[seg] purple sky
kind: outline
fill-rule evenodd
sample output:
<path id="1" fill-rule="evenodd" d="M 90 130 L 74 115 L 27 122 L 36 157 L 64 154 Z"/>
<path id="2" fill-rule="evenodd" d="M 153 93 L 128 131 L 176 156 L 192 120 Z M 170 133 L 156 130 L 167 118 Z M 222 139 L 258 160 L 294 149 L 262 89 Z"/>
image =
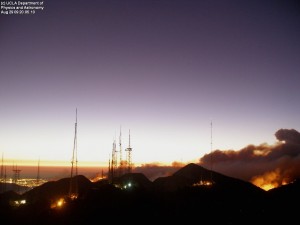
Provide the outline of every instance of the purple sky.
<path id="1" fill-rule="evenodd" d="M 211 120 L 213 124 L 213 149 L 241 149 L 249 144 L 274 143 L 276 139 L 274 133 L 281 128 L 300 130 L 300 41 L 300 4 L 296 1 L 237 1 L 141 0 L 94 0 L 45 0 L 45 10 L 32 15 L 0 15 L 0 151 L 6 159 L 57 160 L 70 161 L 73 147 L 75 112 L 78 108 L 78 162 L 89 161 L 107 163 L 114 137 L 118 140 L 121 125 L 123 151 L 128 145 L 128 130 L 131 130 L 132 159 L 134 163 L 186 161 L 196 161 L 211 150 Z"/>

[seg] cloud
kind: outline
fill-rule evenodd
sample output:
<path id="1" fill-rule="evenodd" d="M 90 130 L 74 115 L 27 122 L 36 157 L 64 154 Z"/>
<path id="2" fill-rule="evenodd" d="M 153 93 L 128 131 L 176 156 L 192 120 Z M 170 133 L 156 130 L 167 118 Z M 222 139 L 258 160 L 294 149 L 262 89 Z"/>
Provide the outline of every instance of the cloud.
<path id="1" fill-rule="evenodd" d="M 211 153 L 204 155 L 199 161 L 200 165 L 226 175 L 248 181 L 262 187 L 272 184 L 272 187 L 279 186 L 292 181 L 300 177 L 300 133 L 293 129 L 280 129 L 275 134 L 278 141 L 276 144 L 272 145 L 262 144 L 257 146 L 253 145 L 249 145 L 237 151 L 231 150 L 216 150 Z"/>
<path id="2" fill-rule="evenodd" d="M 276 138 L 280 141 L 285 141 L 287 143 L 293 143 L 300 144 L 300 133 L 294 129 L 279 129 L 275 134 Z"/>

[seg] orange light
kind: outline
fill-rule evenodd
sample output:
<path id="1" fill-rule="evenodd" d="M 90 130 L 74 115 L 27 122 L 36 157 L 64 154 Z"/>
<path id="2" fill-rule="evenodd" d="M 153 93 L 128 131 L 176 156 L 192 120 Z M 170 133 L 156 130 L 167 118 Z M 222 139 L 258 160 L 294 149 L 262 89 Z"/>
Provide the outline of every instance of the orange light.
<path id="1" fill-rule="evenodd" d="M 63 199 L 59 199 L 57 202 L 57 206 L 60 207 L 62 207 L 64 202 L 64 200 Z"/>
<path id="2" fill-rule="evenodd" d="M 279 169 L 275 169 L 274 171 L 267 172 L 262 175 L 256 176 L 251 179 L 251 183 L 267 191 L 271 189 L 275 188 L 281 185 L 281 180 L 280 171 Z"/>
<path id="3" fill-rule="evenodd" d="M 55 202 L 51 204 L 51 208 L 59 208 L 64 207 L 62 206 L 66 203 L 65 202 L 64 198 L 61 198 L 59 199 Z"/>

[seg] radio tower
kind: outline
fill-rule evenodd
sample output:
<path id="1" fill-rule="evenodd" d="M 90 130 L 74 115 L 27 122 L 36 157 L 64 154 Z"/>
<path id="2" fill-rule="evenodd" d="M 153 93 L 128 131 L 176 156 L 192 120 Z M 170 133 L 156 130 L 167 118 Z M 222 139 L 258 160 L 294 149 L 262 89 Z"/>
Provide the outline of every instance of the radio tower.
<path id="1" fill-rule="evenodd" d="M 72 199 L 76 199 L 78 196 L 78 187 L 77 178 L 76 176 L 78 175 L 77 164 L 78 163 L 77 158 L 77 107 L 76 109 L 76 113 L 75 130 L 74 141 L 73 145 L 73 149 L 71 165 L 71 173 L 70 182 L 69 197 Z M 75 175 L 73 174 L 75 173 Z M 74 171 L 75 169 L 75 172 Z"/>
<path id="2" fill-rule="evenodd" d="M 36 181 L 36 185 L 38 186 L 40 182 L 40 158 L 38 161 L 37 175 Z"/>
<path id="3" fill-rule="evenodd" d="M 108 182 L 111 183 L 112 183 L 112 171 L 111 162 L 110 155 L 109 153 L 108 167 L 108 176 L 107 174 L 108 178 Z"/>
<path id="4" fill-rule="evenodd" d="M 2 155 L 2 160 L 1 169 L 1 173 L 0 182 L 2 182 L 0 193 L 5 191 L 5 187 L 6 183 L 4 172 L 4 167 L 3 152 Z"/>
<path id="5" fill-rule="evenodd" d="M 3 171 L 4 167 L 4 163 L 2 162 L 4 162 L 3 157 L 3 152 L 2 154 L 2 158 L 1 171 L 1 177 L 0 178 L 1 182 L 3 182 L 4 174 L 4 169 Z"/>
<path id="6" fill-rule="evenodd" d="M 129 130 L 129 144 L 128 148 L 125 149 L 126 153 L 127 152 L 126 156 L 127 166 L 127 172 L 130 173 L 132 172 L 132 166 L 131 155 L 132 149 L 130 145 L 130 128 Z"/>
<path id="7" fill-rule="evenodd" d="M 115 138 L 113 142 L 112 157 L 112 162 L 113 176 L 114 178 L 117 174 L 116 175 L 117 171 L 118 163 L 117 157 L 118 158 L 117 152 L 119 152 L 115 149 L 117 149 L 116 146 L 116 142 Z"/>
<path id="8" fill-rule="evenodd" d="M 13 165 L 14 180 L 14 183 L 17 184 L 18 184 L 19 179 L 20 179 L 20 174 L 21 170 L 17 168 L 17 164 L 16 166 Z M 18 185 L 17 187 L 18 189 L 18 193 L 20 190 L 20 186 Z"/>
<path id="9" fill-rule="evenodd" d="M 119 176 L 121 176 L 123 172 L 123 167 L 122 154 L 122 150 L 121 137 L 122 133 L 121 135 L 121 127 L 120 125 L 120 129 L 119 142 L 119 161 L 120 159 L 119 166 Z"/>
<path id="10" fill-rule="evenodd" d="M 7 176 L 6 171 L 6 165 L 4 168 L 4 190 L 3 190 L 5 193 L 6 189 L 6 180 Z"/>
<path id="11" fill-rule="evenodd" d="M 117 167 L 117 154 L 116 145 L 116 141 L 114 138 L 112 146 L 111 159 L 109 159 L 109 163 L 108 174 L 109 183 L 113 183 L 114 179 L 115 175 L 116 177 Z"/>
<path id="12" fill-rule="evenodd" d="M 210 166 L 211 174 L 211 183 L 213 183 L 212 172 L 212 163 L 213 165 L 212 160 L 212 120 L 210 124 L 211 128 L 211 144 L 210 142 L 211 146 L 210 159 L 210 165 L 211 167 Z"/>

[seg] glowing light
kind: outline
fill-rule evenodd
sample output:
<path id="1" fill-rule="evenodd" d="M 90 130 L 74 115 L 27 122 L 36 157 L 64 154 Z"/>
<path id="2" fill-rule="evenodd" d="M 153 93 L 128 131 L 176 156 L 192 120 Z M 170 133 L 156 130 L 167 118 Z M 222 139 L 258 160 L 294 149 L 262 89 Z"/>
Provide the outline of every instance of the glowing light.
<path id="1" fill-rule="evenodd" d="M 18 206 L 26 204 L 26 200 L 24 199 L 20 200 L 17 200 L 12 203 L 14 206 Z"/>
<path id="2" fill-rule="evenodd" d="M 208 180 L 201 180 L 198 182 L 193 184 L 192 186 L 209 186 L 213 185 L 213 182 L 212 182 Z"/>
<path id="3" fill-rule="evenodd" d="M 92 178 L 90 178 L 90 181 L 93 182 L 97 182 L 98 181 L 107 179 L 107 176 L 101 176 L 97 175 L 96 177 Z"/>
<path id="4" fill-rule="evenodd" d="M 59 199 L 55 202 L 51 204 L 51 208 L 59 208 L 64 207 L 62 206 L 66 203 L 65 202 L 64 198 L 61 198 Z"/>
<path id="5" fill-rule="evenodd" d="M 69 196 L 71 200 L 73 200 L 77 199 L 78 195 L 77 194 L 73 194 Z"/>
<path id="6" fill-rule="evenodd" d="M 280 171 L 279 169 L 275 169 L 274 171 L 267 172 L 262 175 L 256 176 L 251 179 L 251 183 L 267 191 L 271 189 L 275 188 L 281 185 L 281 180 Z"/>
<path id="7" fill-rule="evenodd" d="M 124 185 L 124 189 L 130 188 L 132 185 L 130 182 L 126 185 Z"/>
<path id="8" fill-rule="evenodd" d="M 58 199 L 57 205 L 58 207 L 62 207 L 64 202 L 61 198 L 59 201 Z"/>
<path id="9" fill-rule="evenodd" d="M 261 186 L 261 188 L 267 191 L 271 189 L 275 188 L 275 186 L 271 184 L 265 184 Z"/>

